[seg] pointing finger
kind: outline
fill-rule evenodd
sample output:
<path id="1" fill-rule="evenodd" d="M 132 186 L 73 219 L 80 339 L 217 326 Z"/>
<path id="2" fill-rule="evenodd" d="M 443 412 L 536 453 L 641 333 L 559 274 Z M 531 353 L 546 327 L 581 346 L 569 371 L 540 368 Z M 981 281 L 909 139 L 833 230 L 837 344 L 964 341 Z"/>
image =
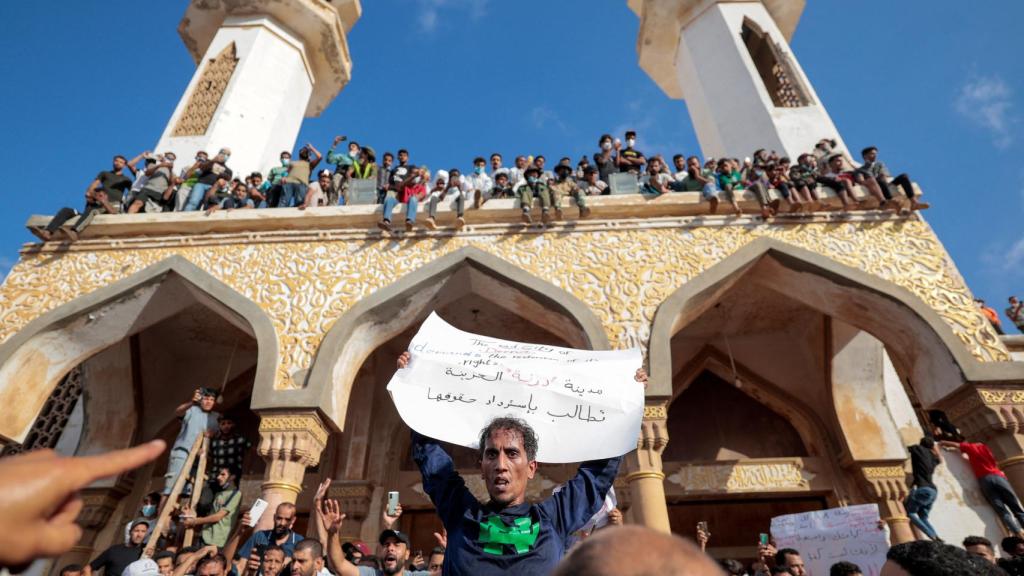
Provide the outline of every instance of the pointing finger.
<path id="1" fill-rule="evenodd" d="M 93 456 L 66 459 L 67 473 L 63 475 L 65 482 L 77 487 L 86 485 L 98 479 L 117 475 L 137 468 L 157 458 L 165 449 L 167 444 L 162 440 L 156 440 L 131 448 Z"/>

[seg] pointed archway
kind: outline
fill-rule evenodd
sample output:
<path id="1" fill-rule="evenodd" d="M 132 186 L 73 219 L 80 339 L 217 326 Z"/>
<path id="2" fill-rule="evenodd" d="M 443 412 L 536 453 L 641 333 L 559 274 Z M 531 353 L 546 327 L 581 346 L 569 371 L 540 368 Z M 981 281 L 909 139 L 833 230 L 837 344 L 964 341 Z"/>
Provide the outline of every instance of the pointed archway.
<path id="1" fill-rule="evenodd" d="M 434 310 L 472 294 L 481 299 L 483 304 L 511 313 L 562 339 L 569 347 L 601 350 L 610 348 L 608 339 L 596 314 L 584 303 L 568 292 L 500 258 L 474 247 L 465 247 L 435 260 L 361 300 L 341 317 L 325 335 L 310 369 L 304 389 L 289 392 L 290 399 L 278 393 L 275 406 L 285 401 L 292 405 L 319 406 L 340 430 L 344 425 L 344 417 L 355 375 L 368 356 L 379 346 L 421 322 Z M 252 405 L 258 409 L 271 400 L 257 392 Z"/>
<path id="2" fill-rule="evenodd" d="M 1020 370 L 1019 364 L 979 362 L 962 344 L 946 321 L 909 291 L 876 277 L 842 265 L 828 258 L 764 237 L 753 242 L 668 297 L 655 314 L 650 345 L 651 384 L 648 395 L 668 399 L 678 389 L 680 372 L 701 349 L 711 348 L 734 365 L 746 364 L 753 376 L 776 384 L 793 398 L 783 405 L 805 405 L 819 421 L 827 467 L 835 471 L 830 491 L 834 502 L 877 502 L 896 539 L 911 537 L 901 502 L 906 493 L 904 469 L 906 445 L 918 440 L 927 423 L 915 417 L 911 405 L 930 407 L 957 393 L 969 381 L 1002 379 Z M 899 426 L 895 422 L 894 402 L 907 406 Z M 884 367 L 889 360 L 895 375 L 887 376 Z"/>
<path id="3" fill-rule="evenodd" d="M 953 393 L 966 381 L 1001 381 L 1018 379 L 1022 376 L 1020 366 L 1009 363 L 983 362 L 972 356 L 945 321 L 916 295 L 888 281 L 844 265 L 824 256 L 769 238 L 759 238 L 678 289 L 660 305 L 654 317 L 649 348 L 651 379 L 648 396 L 670 397 L 671 393 L 671 339 L 686 326 L 715 306 L 722 296 L 741 283 L 753 283 L 779 293 L 791 295 L 808 307 L 873 335 L 885 344 L 893 361 L 910 382 L 922 404 L 930 406 Z"/>
<path id="4" fill-rule="evenodd" d="M 540 344 L 590 349 L 608 349 L 608 340 L 595 314 L 583 303 L 565 291 L 477 248 L 464 248 L 432 262 L 372 295 L 347 312 L 325 337 L 308 376 L 307 403 L 319 398 L 324 412 L 339 430 L 332 434 L 321 463 L 320 475 L 333 478 L 332 495 L 341 498 L 351 521 L 346 521 L 346 537 L 372 539 L 378 534 L 381 507 L 386 490 L 398 490 L 402 495 L 402 528 L 409 533 L 415 547 L 433 547 L 432 533 L 440 528 L 429 500 L 422 491 L 421 480 L 410 455 L 409 429 L 400 418 L 385 388 L 395 369 L 395 359 L 402 352 L 427 316 L 433 311 L 458 328 L 483 335 Z M 527 492 L 539 498 L 573 473 L 572 466 L 544 466 Z M 480 488 L 476 451 L 461 447 L 448 447 L 456 465 L 472 490 Z"/>
<path id="5" fill-rule="evenodd" d="M 254 303 L 180 256 L 172 256 L 120 281 L 73 300 L 42 315 L 0 345 L 0 401 L 5 407 L 5 418 L 0 421 L 0 440 L 30 448 L 47 445 L 23 445 L 31 430 L 53 424 L 54 390 L 59 395 L 68 382 L 67 374 L 75 374 L 81 394 L 75 400 L 78 425 L 57 433 L 66 453 L 97 454 L 156 437 L 173 440 L 179 427 L 174 408 L 187 401 L 198 386 L 222 388 L 222 411 L 237 422 L 237 430 L 250 437 L 258 424 L 248 405 L 254 386 L 272 389 L 277 362 L 277 336 L 269 317 Z M 133 518 L 144 494 L 163 488 L 166 456 L 133 473 L 98 481 L 83 491 L 86 507 L 82 515 L 83 536 L 78 547 L 60 559 L 62 563 L 83 563 L 93 547 L 104 547 L 118 537 L 118 531 L 104 528 Z"/>
<path id="6" fill-rule="evenodd" d="M 7 409 L 7 417 L 0 422 L 0 437 L 9 441 L 22 442 L 50 393 L 64 376 L 85 360 L 125 340 L 190 309 L 201 308 L 214 314 L 225 323 L 254 340 L 256 344 L 254 388 L 272 390 L 277 360 L 277 337 L 272 322 L 259 306 L 184 258 L 174 255 L 126 278 L 64 304 L 38 317 L 0 345 L 0 401 Z"/>

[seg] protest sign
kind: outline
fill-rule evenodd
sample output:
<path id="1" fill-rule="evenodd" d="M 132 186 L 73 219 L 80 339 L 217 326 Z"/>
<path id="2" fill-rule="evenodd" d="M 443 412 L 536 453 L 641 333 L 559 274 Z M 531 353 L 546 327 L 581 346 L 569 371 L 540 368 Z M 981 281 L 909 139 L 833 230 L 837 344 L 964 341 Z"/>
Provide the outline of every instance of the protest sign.
<path id="1" fill-rule="evenodd" d="M 643 359 L 638 349 L 599 352 L 514 342 L 467 333 L 452 327 L 433 312 L 408 346 L 411 357 L 408 367 L 397 371 L 387 388 L 402 419 L 414 430 L 431 438 L 477 449 L 480 432 L 494 416 L 520 417 L 531 425 L 539 436 L 538 461 L 553 463 L 579 462 L 622 455 L 636 447 L 644 404 L 644 387 L 633 378 L 640 367 Z"/>
<path id="2" fill-rule="evenodd" d="M 777 548 L 793 548 L 799 551 L 809 574 L 828 574 L 831 565 L 842 560 L 858 564 L 865 576 L 878 576 L 885 561 L 889 545 L 885 531 L 879 528 L 879 512 L 876 504 L 868 504 L 774 517 L 771 522 L 771 532 Z"/>

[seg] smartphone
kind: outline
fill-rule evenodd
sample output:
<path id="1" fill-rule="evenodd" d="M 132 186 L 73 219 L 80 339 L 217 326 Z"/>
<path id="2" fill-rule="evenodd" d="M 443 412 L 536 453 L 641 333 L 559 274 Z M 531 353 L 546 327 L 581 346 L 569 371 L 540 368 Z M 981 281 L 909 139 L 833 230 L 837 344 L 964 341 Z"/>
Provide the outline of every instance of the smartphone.
<path id="1" fill-rule="evenodd" d="M 697 529 L 702 532 L 703 532 L 708 535 L 708 523 L 705 521 L 699 521 L 697 524 Z"/>
<path id="2" fill-rule="evenodd" d="M 399 492 L 395 491 L 391 491 L 388 493 L 387 512 L 388 516 L 394 516 L 397 510 L 397 506 L 399 503 Z"/>
<path id="3" fill-rule="evenodd" d="M 258 498 L 253 504 L 249 511 L 250 521 L 249 526 L 255 527 L 268 507 L 268 502 L 260 498 Z"/>
<path id="4" fill-rule="evenodd" d="M 759 541 L 761 546 L 768 546 L 769 544 L 769 535 L 766 533 L 760 533 L 759 537 Z"/>

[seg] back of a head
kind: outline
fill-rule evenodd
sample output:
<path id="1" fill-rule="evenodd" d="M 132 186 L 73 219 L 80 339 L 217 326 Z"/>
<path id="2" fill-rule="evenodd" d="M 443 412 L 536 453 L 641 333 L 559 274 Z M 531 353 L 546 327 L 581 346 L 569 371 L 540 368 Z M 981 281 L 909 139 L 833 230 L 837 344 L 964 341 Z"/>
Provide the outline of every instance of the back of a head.
<path id="1" fill-rule="evenodd" d="M 743 564 L 737 560 L 733 559 L 722 559 L 718 561 L 721 568 L 725 571 L 728 576 L 741 576 L 747 573 Z"/>
<path id="2" fill-rule="evenodd" d="M 663 574 L 671 574 L 681 576 L 726 576 L 714 560 L 704 554 L 692 543 L 681 538 L 638 526 L 621 526 L 600 531 L 585 540 L 563 559 L 551 576 L 570 576 L 580 574 L 591 576 L 651 576 Z"/>
<path id="3" fill-rule="evenodd" d="M 859 566 L 851 562 L 845 561 L 841 561 L 833 564 L 830 568 L 829 576 L 853 576 L 862 575 L 862 571 Z"/>
<path id="4" fill-rule="evenodd" d="M 1017 555 L 1017 547 L 1024 543 L 1024 539 L 1017 536 L 1009 536 L 1002 539 L 1001 543 L 1001 547 L 1003 551 L 1012 556 Z"/>
<path id="5" fill-rule="evenodd" d="M 972 556 L 962 549 L 946 544 L 930 541 L 914 541 L 893 546 L 889 549 L 887 560 L 899 566 L 911 576 L 961 576 L 965 575 L 980 576 L 996 576 L 1003 572 L 996 566 Z"/>

